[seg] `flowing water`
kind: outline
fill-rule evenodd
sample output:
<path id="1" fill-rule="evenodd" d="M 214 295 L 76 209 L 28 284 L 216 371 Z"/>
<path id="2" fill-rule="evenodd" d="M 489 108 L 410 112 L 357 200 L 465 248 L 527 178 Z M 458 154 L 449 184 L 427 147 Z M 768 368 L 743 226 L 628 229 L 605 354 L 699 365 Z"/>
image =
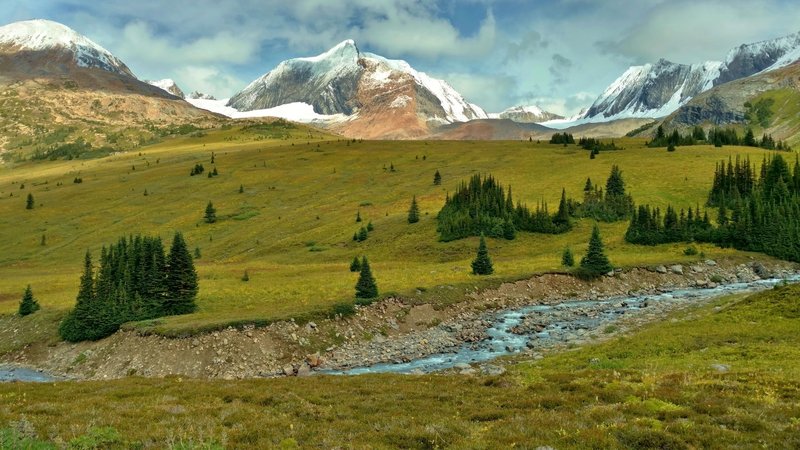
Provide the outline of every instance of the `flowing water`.
<path id="1" fill-rule="evenodd" d="M 487 331 L 488 339 L 476 344 L 465 343 L 454 352 L 435 354 L 402 363 L 382 363 L 369 366 L 338 370 L 320 371 L 329 374 L 354 375 L 372 373 L 428 373 L 488 361 L 501 356 L 522 352 L 532 343 L 534 348 L 547 348 L 565 342 L 565 337 L 575 340 L 593 331 L 601 330 L 627 314 L 646 309 L 655 305 L 668 303 L 677 304 L 702 301 L 730 294 L 759 291 L 773 287 L 779 283 L 800 281 L 800 275 L 794 275 L 786 279 L 768 279 L 747 283 L 736 283 L 723 285 L 713 288 L 685 288 L 659 294 L 628 297 L 621 297 L 598 300 L 573 300 L 551 305 L 537 305 L 497 312 L 492 321 L 492 325 Z M 544 319 L 546 326 L 542 329 L 521 333 L 518 327 L 528 315 Z M 593 314 L 584 314 L 588 310 Z M 570 310 L 577 312 L 570 315 Z"/>
<path id="2" fill-rule="evenodd" d="M 40 371 L 22 367 L 4 366 L 0 365 L 0 382 L 22 381 L 27 382 L 50 382 L 62 379 Z"/>

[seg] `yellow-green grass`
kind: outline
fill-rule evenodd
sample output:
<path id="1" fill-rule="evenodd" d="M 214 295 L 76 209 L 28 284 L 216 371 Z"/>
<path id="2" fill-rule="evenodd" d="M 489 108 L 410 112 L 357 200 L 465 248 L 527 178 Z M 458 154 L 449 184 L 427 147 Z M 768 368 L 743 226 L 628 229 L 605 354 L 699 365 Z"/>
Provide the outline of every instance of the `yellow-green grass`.
<path id="1" fill-rule="evenodd" d="M 199 310 L 196 314 L 160 319 L 142 328 L 176 335 L 244 321 L 261 322 L 328 311 L 335 302 L 352 301 L 356 276 L 347 270 L 353 256 L 368 255 L 381 291 L 412 295 L 417 287 L 456 286 L 462 291 L 487 282 L 470 274 L 469 264 L 477 245 L 476 238 L 446 243 L 438 242 L 435 217 L 448 193 L 474 173 L 492 174 L 512 189 L 515 197 L 532 207 L 545 200 L 554 212 L 563 186 L 569 196 L 580 200 L 586 177 L 603 185 L 613 163 L 621 167 L 629 190 L 638 203 L 684 207 L 703 205 L 717 161 L 741 155 L 760 161 L 765 153 L 760 149 L 704 146 L 680 148 L 678 152 L 644 148 L 642 139 L 617 140 L 625 150 L 601 153 L 594 161 L 580 148 L 518 142 L 351 142 L 300 127 L 281 139 L 236 127 L 206 132 L 205 136 L 176 138 L 141 150 L 94 160 L 31 162 L 0 169 L 0 313 L 13 313 L 27 283 L 45 309 L 67 310 L 74 302 L 84 252 L 90 249 L 97 260 L 100 248 L 127 234 L 158 234 L 168 242 L 175 230 L 183 232 L 191 248 L 199 247 L 203 256 L 196 261 L 200 279 Z M 496 272 L 489 282 L 528 276 L 536 272 L 560 270 L 560 252 L 570 245 L 578 257 L 584 251 L 592 223 L 581 220 L 570 233 L 557 236 L 520 233 L 515 241 L 489 240 Z M 620 267 L 688 260 L 682 253 L 685 244 L 647 248 L 623 243 L 626 222 L 600 226 L 613 263 Z M 209 172 L 211 151 L 215 152 L 219 177 L 189 176 L 190 169 L 201 162 Z M 405 219 L 412 196 L 416 195 L 423 213 L 420 223 L 409 225 Z M 369 221 L 376 227 L 365 243 L 352 242 L 352 234 Z M 210 200 L 218 210 L 218 223 L 203 223 L 203 211 Z M 700 247 L 710 257 L 740 255 L 734 251 Z M 24 197 L 33 192 L 36 208 L 26 211 Z M 433 174 L 438 168 L 443 178 L 442 186 L 433 186 Z M 365 222 L 354 223 L 358 210 Z M 245 269 L 251 281 L 240 281 Z M 76 175 L 84 181 L 74 185 Z"/>
<path id="2" fill-rule="evenodd" d="M 14 428 L 28 430 L 43 440 L 104 448 L 453 448 L 464 449 L 552 447 L 562 449 L 797 448 L 800 444 L 800 336 L 797 332 L 800 319 L 800 286 L 791 286 L 748 297 L 734 296 L 673 314 L 630 335 L 511 367 L 506 375 L 474 378 L 455 375 L 368 375 L 349 377 L 324 376 L 244 381 L 213 381 L 131 378 L 107 382 L 68 382 L 44 384 L 0 384 L 0 439 Z M 728 365 L 729 371 L 719 372 L 714 364 Z"/>

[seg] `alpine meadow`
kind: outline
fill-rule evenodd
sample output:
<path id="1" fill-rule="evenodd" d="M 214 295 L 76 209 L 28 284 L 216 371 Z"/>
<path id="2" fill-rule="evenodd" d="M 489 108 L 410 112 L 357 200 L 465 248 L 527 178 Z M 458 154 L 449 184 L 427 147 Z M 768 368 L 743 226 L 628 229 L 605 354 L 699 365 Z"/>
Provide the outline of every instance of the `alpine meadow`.
<path id="1" fill-rule="evenodd" d="M 193 19 L 154 3 L 70 5 L 62 0 L 37 0 L 0 13 L 0 150 L 0 448 L 71 449 L 112 448 L 603 449 L 800 448 L 800 155 L 800 38 L 791 8 L 776 0 L 758 16 L 770 29 L 744 22 L 736 36 L 708 28 L 708 43 L 687 47 L 677 35 L 708 7 L 733 14 L 736 6 L 668 1 L 654 7 L 596 4 L 584 11 L 572 2 L 553 0 L 522 8 L 516 1 L 410 4 L 399 2 L 320 4 L 310 1 L 228 5 L 200 0 Z M 610 24 L 588 35 L 586 22 Z"/>

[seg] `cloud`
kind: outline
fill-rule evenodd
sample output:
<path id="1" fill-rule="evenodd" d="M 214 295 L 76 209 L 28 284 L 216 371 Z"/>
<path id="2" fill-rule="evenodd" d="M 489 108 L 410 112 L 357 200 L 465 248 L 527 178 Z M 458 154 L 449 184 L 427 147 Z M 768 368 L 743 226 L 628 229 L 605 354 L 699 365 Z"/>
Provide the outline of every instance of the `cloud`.
<path id="1" fill-rule="evenodd" d="M 566 81 L 568 72 L 572 67 L 574 62 L 560 54 L 557 53 L 552 55 L 552 62 L 548 70 L 552 78 L 552 83 L 560 84 Z"/>
<path id="2" fill-rule="evenodd" d="M 473 103 L 477 104 L 489 112 L 501 111 L 509 107 L 508 98 L 512 96 L 517 88 L 517 82 L 515 78 L 509 75 L 499 74 L 493 75 L 466 73 L 446 73 L 432 75 L 445 80 L 453 87 L 464 96 L 467 101 Z"/>
<path id="3" fill-rule="evenodd" d="M 504 59 L 505 63 L 519 61 L 522 57 L 526 58 L 534 56 L 541 50 L 546 49 L 550 44 L 548 40 L 544 39 L 540 33 L 536 31 L 529 31 L 521 40 L 508 43 L 506 46 L 506 55 Z"/>
<path id="4" fill-rule="evenodd" d="M 244 86 L 245 82 L 239 78 L 229 74 L 222 69 L 214 67 L 204 66 L 185 66 L 176 70 L 174 74 L 175 81 L 182 89 L 186 89 L 186 94 L 196 90 L 206 94 L 219 95 L 223 98 L 241 90 Z"/>

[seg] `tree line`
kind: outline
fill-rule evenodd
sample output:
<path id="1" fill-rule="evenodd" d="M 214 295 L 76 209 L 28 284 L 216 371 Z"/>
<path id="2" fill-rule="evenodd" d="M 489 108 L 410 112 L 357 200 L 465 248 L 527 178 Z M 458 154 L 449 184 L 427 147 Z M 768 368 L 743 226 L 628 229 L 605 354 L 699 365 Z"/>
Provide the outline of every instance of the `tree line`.
<path id="1" fill-rule="evenodd" d="M 497 238 L 502 237 L 510 240 L 515 238 L 517 231 L 523 231 L 556 234 L 568 231 L 571 227 L 567 201 L 563 193 L 558 212 L 554 215 L 549 214 L 547 203 L 541 202 L 534 211 L 519 202 L 515 206 L 510 186 L 507 191 L 491 174 L 484 177 L 476 174 L 466 183 L 462 182 L 455 194 L 448 194 L 443 207 L 437 216 L 437 228 L 441 241 L 450 241 L 472 236 L 484 235 Z"/>
<path id="2" fill-rule="evenodd" d="M 796 161 L 792 169 L 779 153 L 764 160 L 757 174 L 749 160 L 724 161 L 716 166 L 713 184 L 708 197 L 709 206 L 718 206 L 717 227 L 712 226 L 706 212 L 700 219 L 699 208 L 695 209 L 693 215 L 680 216 L 676 222 L 675 213 L 665 215 L 663 221 L 657 211 L 644 205 L 632 219 L 625 239 L 632 243 L 653 244 L 670 242 L 695 241 L 714 243 L 724 247 L 732 247 L 740 250 L 761 252 L 786 260 L 800 262 L 800 161 Z"/>
<path id="3" fill-rule="evenodd" d="M 60 325 L 59 332 L 64 340 L 75 342 L 86 340 L 97 340 L 113 334 L 124 322 L 144 320 L 162 316 L 191 313 L 196 309 L 195 300 L 198 290 L 197 277 L 192 258 L 181 234 L 175 233 L 168 255 L 159 237 L 140 236 L 120 238 L 118 242 L 102 249 L 99 268 L 95 271 L 90 252 L 86 253 L 75 307 L 67 315 Z"/>
<path id="4" fill-rule="evenodd" d="M 789 144 L 783 141 L 774 139 L 771 135 L 764 133 L 760 141 L 755 135 L 752 129 L 748 128 L 742 137 L 734 128 L 712 128 L 707 134 L 701 126 L 695 126 L 688 134 L 681 134 L 676 128 L 668 135 L 662 125 L 658 126 L 654 139 L 646 144 L 650 148 L 661 147 L 673 148 L 679 146 L 688 146 L 710 144 L 719 147 L 730 145 L 756 147 L 772 150 L 791 151 Z"/>

